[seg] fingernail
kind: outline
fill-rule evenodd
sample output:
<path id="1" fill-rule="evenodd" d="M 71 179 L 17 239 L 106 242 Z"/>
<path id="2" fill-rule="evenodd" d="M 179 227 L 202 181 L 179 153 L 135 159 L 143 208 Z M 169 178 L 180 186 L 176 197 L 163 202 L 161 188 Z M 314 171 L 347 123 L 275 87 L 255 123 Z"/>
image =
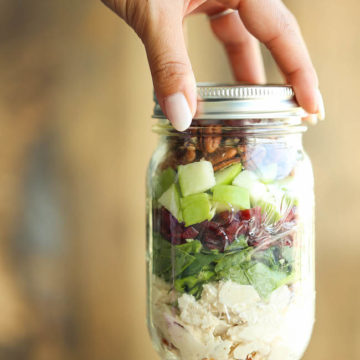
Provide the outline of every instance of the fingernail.
<path id="1" fill-rule="evenodd" d="M 316 114 L 309 114 L 309 116 L 304 120 L 306 121 L 310 124 L 312 125 L 316 125 L 318 122 L 318 115 Z"/>
<path id="2" fill-rule="evenodd" d="M 325 118 L 325 110 L 323 98 L 319 89 L 317 89 L 318 107 L 318 113 L 317 115 L 319 120 L 324 120 Z"/>
<path id="3" fill-rule="evenodd" d="M 179 131 L 183 131 L 187 129 L 191 125 L 192 119 L 192 115 L 187 101 L 183 93 L 179 92 L 165 98 L 164 103 L 166 114 L 168 119 L 171 123 L 174 128 Z"/>

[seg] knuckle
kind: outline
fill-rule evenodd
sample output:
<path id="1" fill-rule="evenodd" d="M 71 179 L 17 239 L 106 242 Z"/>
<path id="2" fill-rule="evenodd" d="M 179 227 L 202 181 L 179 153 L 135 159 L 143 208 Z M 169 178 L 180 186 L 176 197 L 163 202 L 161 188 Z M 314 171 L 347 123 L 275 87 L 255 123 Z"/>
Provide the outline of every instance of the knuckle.
<path id="1" fill-rule="evenodd" d="M 269 49 L 271 51 L 273 47 L 277 45 L 278 41 L 284 37 L 291 37 L 295 41 L 300 41 L 301 37 L 300 32 L 299 34 L 299 29 L 296 18 L 294 16 L 288 9 L 284 11 L 279 10 L 276 16 L 276 20 L 277 25 L 265 43 L 265 44 Z"/>
<path id="2" fill-rule="evenodd" d="M 308 66 L 307 70 L 304 70 L 308 72 L 308 75 L 310 80 L 314 85 L 316 88 L 318 85 L 318 78 L 317 73 L 312 63 L 311 62 Z"/>
<path id="3" fill-rule="evenodd" d="M 279 33 L 291 34 L 296 33 L 297 33 L 298 27 L 297 21 L 295 17 L 290 11 L 286 9 L 287 10 L 281 11 L 279 12 L 278 17 L 278 23 Z"/>
<path id="4" fill-rule="evenodd" d="M 166 83 L 176 81 L 186 76 L 189 72 L 189 65 L 183 62 L 176 60 L 156 60 L 154 65 L 153 76 L 158 82 L 162 83 Z"/>

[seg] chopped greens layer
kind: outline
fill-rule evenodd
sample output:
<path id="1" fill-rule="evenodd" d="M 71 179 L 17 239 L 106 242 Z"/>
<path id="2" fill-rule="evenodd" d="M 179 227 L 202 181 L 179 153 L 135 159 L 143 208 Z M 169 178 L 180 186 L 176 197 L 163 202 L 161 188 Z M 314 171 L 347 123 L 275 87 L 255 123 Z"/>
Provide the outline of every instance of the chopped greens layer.
<path id="1" fill-rule="evenodd" d="M 181 293 L 189 293 L 199 299 L 204 284 L 215 281 L 224 280 L 231 280 L 243 285 L 253 285 L 262 298 L 267 298 L 276 288 L 293 281 L 293 258 L 289 249 L 275 246 L 263 251 L 257 251 L 255 247 L 248 246 L 244 235 L 238 238 L 222 252 L 216 249 L 212 250 L 206 249 L 199 240 L 189 239 L 185 244 L 173 245 L 158 234 L 154 234 L 153 241 L 153 270 L 154 274 L 173 284 L 174 288 Z"/>

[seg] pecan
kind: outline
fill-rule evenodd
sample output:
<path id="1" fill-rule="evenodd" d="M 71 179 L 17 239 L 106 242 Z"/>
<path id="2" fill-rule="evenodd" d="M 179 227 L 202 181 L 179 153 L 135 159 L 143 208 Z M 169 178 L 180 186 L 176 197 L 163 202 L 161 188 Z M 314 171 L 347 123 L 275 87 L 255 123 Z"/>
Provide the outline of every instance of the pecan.
<path id="1" fill-rule="evenodd" d="M 169 153 L 167 158 L 159 165 L 160 170 L 164 170 L 168 168 L 169 167 L 176 169 L 178 164 L 178 162 L 177 158 L 173 152 Z"/>
<path id="2" fill-rule="evenodd" d="M 233 137 L 229 138 L 228 138 L 224 140 L 224 145 L 227 146 L 235 146 L 239 143 L 240 139 L 235 137 L 236 138 L 231 138 Z"/>
<path id="3" fill-rule="evenodd" d="M 214 170 L 215 172 L 219 170 L 223 169 L 231 165 L 236 163 L 240 163 L 241 161 L 242 160 L 238 157 L 234 158 L 226 160 L 214 165 Z"/>
<path id="4" fill-rule="evenodd" d="M 220 148 L 214 153 L 206 157 L 208 161 L 210 161 L 213 165 L 214 166 L 219 163 L 226 160 L 232 159 L 237 153 L 236 149 L 234 148 Z"/>
<path id="5" fill-rule="evenodd" d="M 187 164 L 188 163 L 193 162 L 196 158 L 196 149 L 194 145 L 189 145 L 186 150 L 186 152 L 184 156 L 184 158 Z"/>
<path id="6" fill-rule="evenodd" d="M 203 151 L 207 153 L 213 153 L 219 146 L 221 142 L 221 136 L 213 136 L 211 137 L 207 137 L 203 138 Z"/>
<path id="7" fill-rule="evenodd" d="M 243 162 L 244 162 L 248 161 L 249 155 L 248 157 L 247 146 L 245 145 L 239 145 L 237 148 L 237 150 L 239 154 L 242 161 Z"/>
<path id="8" fill-rule="evenodd" d="M 222 139 L 221 134 L 220 136 L 222 130 L 220 125 L 212 125 L 214 126 L 209 126 L 202 129 L 201 128 L 200 139 L 200 147 L 203 152 L 208 153 L 212 153 L 216 151 L 220 145 Z"/>

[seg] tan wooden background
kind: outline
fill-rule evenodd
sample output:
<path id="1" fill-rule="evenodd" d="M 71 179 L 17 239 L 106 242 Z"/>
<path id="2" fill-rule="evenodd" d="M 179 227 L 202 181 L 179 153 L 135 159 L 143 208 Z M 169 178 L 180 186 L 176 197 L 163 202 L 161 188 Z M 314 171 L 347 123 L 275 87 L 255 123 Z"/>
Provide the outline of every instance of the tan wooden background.
<path id="1" fill-rule="evenodd" d="M 0 359 L 19 359 L 156 360 L 157 356 L 151 347 L 145 324 L 145 244 L 144 189 L 146 165 L 156 144 L 156 136 L 151 133 L 152 86 L 142 45 L 133 32 L 98 1 L 1 0 L 0 5 L 0 340 Z M 313 161 L 316 178 L 317 210 L 317 321 L 312 341 L 304 360 L 360 359 L 360 128 L 359 111 L 360 43 L 359 2 L 355 0 L 289 0 L 285 1 L 298 18 L 318 72 L 327 110 L 327 121 L 310 130 L 305 137 L 306 147 Z M 188 21 L 189 48 L 197 81 L 226 81 L 232 78 L 221 48 L 211 36 L 206 19 L 201 16 Z M 37 240 L 38 233 L 40 239 L 61 242 L 51 254 L 34 250 L 29 239 Z M 272 61 L 265 52 L 269 81 L 281 80 Z M 42 192 L 55 197 L 57 202 L 41 206 Z"/>

